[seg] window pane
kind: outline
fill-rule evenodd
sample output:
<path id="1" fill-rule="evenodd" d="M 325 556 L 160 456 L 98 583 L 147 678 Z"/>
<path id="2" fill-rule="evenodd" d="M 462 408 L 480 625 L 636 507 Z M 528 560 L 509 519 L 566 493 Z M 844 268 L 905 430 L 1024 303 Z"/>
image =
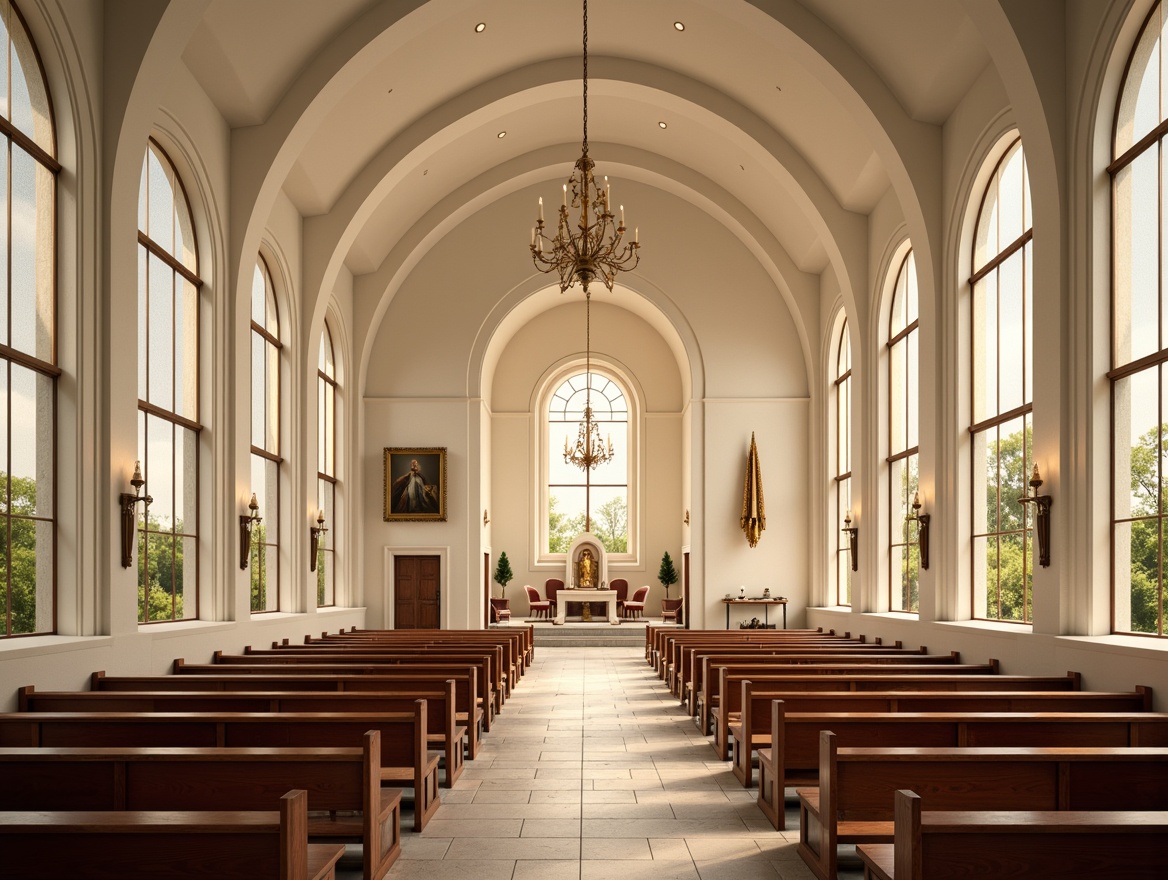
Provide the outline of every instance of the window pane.
<path id="1" fill-rule="evenodd" d="M 1023 319 L 1024 303 L 1022 279 L 1023 262 L 1021 253 L 1015 253 L 1000 266 L 998 274 L 999 286 L 999 370 L 998 374 L 1000 394 L 998 412 L 1008 412 L 1024 404 L 1024 370 L 1025 328 Z"/>
<path id="2" fill-rule="evenodd" d="M 1115 332 L 1117 364 L 1127 363 L 1158 351 L 1159 300 L 1158 285 L 1159 191 L 1157 150 L 1150 150 L 1141 155 L 1117 176 L 1116 233 L 1117 269 Z"/>
<path id="3" fill-rule="evenodd" d="M 890 454 L 896 454 L 908 448 L 906 433 L 908 419 L 906 394 L 907 386 L 907 339 L 902 339 L 889 350 L 890 387 L 889 392 L 889 421 L 890 435 L 889 450 Z"/>
<path id="4" fill-rule="evenodd" d="M 1161 118 L 1160 95 L 1160 25 L 1159 16 L 1155 16 L 1142 33 L 1131 58 L 1117 115 L 1115 150 L 1117 156 L 1125 152 L 1157 125 Z"/>
<path id="5" fill-rule="evenodd" d="M 148 259 L 148 295 L 147 368 L 148 402 L 170 411 L 174 405 L 174 301 L 174 273 L 157 257 L 151 255 Z"/>

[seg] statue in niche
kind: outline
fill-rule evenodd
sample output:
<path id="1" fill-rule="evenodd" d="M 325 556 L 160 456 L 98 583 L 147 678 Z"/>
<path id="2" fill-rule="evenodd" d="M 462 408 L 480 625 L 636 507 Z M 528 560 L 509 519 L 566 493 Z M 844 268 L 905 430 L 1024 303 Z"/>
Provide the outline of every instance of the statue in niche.
<path id="1" fill-rule="evenodd" d="M 595 580 L 595 563 L 591 549 L 586 547 L 582 551 L 579 557 L 577 566 L 578 586 L 581 589 L 594 589 L 596 585 Z"/>

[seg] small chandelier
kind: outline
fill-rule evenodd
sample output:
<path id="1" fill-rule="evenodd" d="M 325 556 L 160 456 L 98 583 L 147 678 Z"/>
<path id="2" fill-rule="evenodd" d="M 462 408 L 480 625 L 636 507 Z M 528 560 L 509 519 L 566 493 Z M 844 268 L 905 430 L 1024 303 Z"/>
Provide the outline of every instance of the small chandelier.
<path id="1" fill-rule="evenodd" d="M 622 244 L 626 230 L 623 204 L 619 209 L 619 224 L 614 224 L 614 216 L 610 209 L 610 188 L 606 176 L 603 189 L 596 184 L 593 173 L 594 163 L 588 152 L 588 27 L 587 0 L 583 2 L 583 133 L 582 152 L 567 183 L 563 184 L 563 196 L 555 237 L 550 239 L 545 233 L 543 200 L 540 196 L 538 220 L 532 231 L 530 248 L 535 266 L 542 272 L 558 274 L 561 293 L 565 292 L 579 280 L 587 297 L 590 283 L 599 278 L 611 292 L 618 272 L 634 269 L 639 261 L 639 230 L 635 229 L 631 242 Z M 576 230 L 572 231 L 569 216 L 569 192 L 571 207 L 581 211 Z"/>
<path id="2" fill-rule="evenodd" d="M 569 439 L 565 435 L 564 456 L 564 463 L 574 465 L 586 472 L 612 460 L 614 452 L 610 436 L 606 443 L 601 438 L 599 425 L 593 421 L 593 415 L 590 403 L 591 385 L 590 358 L 590 294 L 586 292 L 586 380 L 584 418 L 579 424 L 577 440 L 574 447 L 569 445 Z"/>

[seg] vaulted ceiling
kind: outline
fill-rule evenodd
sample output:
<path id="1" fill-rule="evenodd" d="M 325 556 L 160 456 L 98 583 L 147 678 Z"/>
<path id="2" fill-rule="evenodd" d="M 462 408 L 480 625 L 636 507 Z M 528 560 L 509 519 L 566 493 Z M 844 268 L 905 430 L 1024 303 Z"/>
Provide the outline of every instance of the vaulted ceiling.
<path id="1" fill-rule="evenodd" d="M 608 154 L 667 178 L 676 167 L 690 169 L 758 217 L 803 272 L 821 273 L 829 260 L 824 231 L 809 218 L 804 190 L 818 188 L 846 212 L 867 215 L 891 185 L 865 113 L 857 113 L 856 90 L 882 96 L 888 107 L 868 107 L 870 114 L 892 113 L 932 127 L 942 124 L 990 61 L 984 45 L 958 0 L 857 1 L 850 0 L 591 0 L 589 11 L 590 96 L 589 137 L 601 173 Z M 399 0 L 393 25 L 348 62 L 355 75 L 306 138 L 282 187 L 304 217 L 329 213 L 372 161 L 420 124 L 429 132 L 420 151 L 404 149 L 397 179 L 371 208 L 343 258 L 354 274 L 375 271 L 409 225 L 429 207 L 488 170 L 513 167 L 516 177 L 544 162 L 548 148 L 563 150 L 563 177 L 577 156 L 581 130 L 581 8 L 571 0 Z M 344 52 L 345 36 L 385 3 L 365 0 L 212 0 L 183 55 L 185 63 L 232 129 L 265 125 L 308 66 L 323 53 Z"/>

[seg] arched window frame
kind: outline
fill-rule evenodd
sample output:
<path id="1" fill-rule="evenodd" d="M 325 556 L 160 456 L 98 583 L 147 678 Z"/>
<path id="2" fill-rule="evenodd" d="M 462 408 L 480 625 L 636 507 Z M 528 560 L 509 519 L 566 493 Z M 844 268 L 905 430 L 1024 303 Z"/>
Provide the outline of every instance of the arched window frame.
<path id="1" fill-rule="evenodd" d="M 4 560 L 0 567 L 3 588 L 0 639 L 57 632 L 58 381 L 62 375 L 57 347 L 57 178 L 62 168 L 56 158 L 56 136 L 52 100 L 37 47 L 17 6 L 4 1 L 6 65 L 5 112 L 0 115 L 0 134 L 5 147 L 3 183 L 5 204 L 0 234 L 3 262 L 3 319 L 0 334 L 0 463 L 0 533 Z M 14 241 L 11 228 L 22 218 L 36 231 L 36 241 L 26 254 Z M 10 563 L 20 556 L 31 561 L 31 572 Z M 13 86 L 24 86 L 18 95 Z M 31 195 L 31 203 L 19 197 Z"/>
<path id="2" fill-rule="evenodd" d="M 340 539 L 337 515 L 338 505 L 338 442 L 340 438 L 336 418 L 341 391 L 338 357 L 329 323 L 326 318 L 321 335 L 317 374 L 318 434 L 317 503 L 329 530 L 319 536 L 317 547 L 316 576 L 316 607 L 328 607 L 337 605 L 336 576 L 337 557 L 335 552 Z"/>
<path id="3" fill-rule="evenodd" d="M 272 275 L 262 254 L 257 260 L 253 275 L 250 317 L 251 411 L 250 438 L 251 488 L 257 499 L 262 522 L 252 527 L 250 566 L 250 609 L 253 614 L 286 610 L 286 591 L 282 582 L 280 560 L 281 511 L 284 464 L 282 453 L 282 417 L 283 359 L 278 301 Z"/>
<path id="4" fill-rule="evenodd" d="M 919 485 L 919 300 L 914 256 L 911 247 L 898 263 L 892 287 L 886 342 L 888 369 L 888 455 L 886 459 L 888 483 L 888 607 L 891 611 L 919 613 L 919 590 L 920 556 L 917 524 L 908 520 Z"/>
<path id="5" fill-rule="evenodd" d="M 546 376 L 535 402 L 538 431 L 537 443 L 538 449 L 536 484 L 539 488 L 536 502 L 538 531 L 536 537 L 538 547 L 537 564 L 562 563 L 566 555 L 567 545 L 562 549 L 551 549 L 550 507 L 552 458 L 562 462 L 565 431 L 573 444 L 576 440 L 579 418 L 572 418 L 567 425 L 561 420 L 553 421 L 550 416 L 554 397 L 565 383 L 574 379 L 582 380 L 585 371 L 583 362 L 574 362 L 563 366 Z M 641 444 L 640 403 L 639 393 L 630 378 L 612 364 L 599 361 L 593 352 L 591 363 L 594 410 L 604 393 L 604 386 L 611 385 L 624 399 L 627 422 L 627 443 L 613 443 L 619 458 L 625 462 L 626 515 L 627 519 L 627 551 L 608 553 L 609 564 L 635 566 L 640 560 L 639 496 L 638 475 L 640 471 Z M 595 472 L 589 472 L 589 482 L 595 485 Z M 566 537 L 570 544 L 573 534 Z M 611 480 L 613 486 L 622 485 Z"/>
<path id="6" fill-rule="evenodd" d="M 1112 480 L 1111 521 L 1111 630 L 1118 633 L 1163 638 L 1168 635 L 1166 526 L 1168 522 L 1168 425 L 1168 305 L 1165 298 L 1165 242 L 1168 237 L 1164 200 L 1168 99 L 1164 87 L 1168 69 L 1161 37 L 1168 13 L 1158 1 L 1147 14 L 1127 60 L 1115 109 L 1110 174 L 1112 209 L 1111 369 L 1107 373 L 1111 394 Z"/>
<path id="7" fill-rule="evenodd" d="M 150 138 L 145 156 L 139 197 L 138 388 L 138 446 L 146 492 L 154 499 L 138 511 L 138 618 L 140 625 L 199 618 L 199 511 L 202 486 L 199 443 L 203 426 L 200 419 L 203 283 L 199 273 L 199 258 L 190 200 L 176 166 L 158 141 Z"/>
<path id="8" fill-rule="evenodd" d="M 1017 131 L 999 140 L 983 165 L 990 170 L 972 229 L 971 265 L 968 282 L 971 337 L 970 386 L 971 614 L 972 618 L 1030 625 L 1033 616 L 1033 513 L 1017 499 L 1026 492 L 1033 462 L 1033 296 L 1032 261 L 1033 218 L 1025 156 Z M 1001 206 L 1012 185 L 1018 186 L 1017 216 L 1003 222 Z M 1015 566 L 1002 564 L 1002 547 L 1019 558 L 1017 585 L 1011 582 Z M 1010 597 L 1016 586 L 1020 597 L 1015 614 Z M 1004 304 L 1012 310 L 1003 323 Z"/>
<path id="9" fill-rule="evenodd" d="M 829 544 L 832 548 L 832 570 L 830 604 L 846 607 L 852 606 L 852 568 L 849 544 L 843 531 L 845 517 L 850 516 L 852 493 L 852 356 L 849 323 L 841 311 L 832 337 L 830 382 L 832 455 L 831 480 L 832 488 L 829 499 Z"/>

